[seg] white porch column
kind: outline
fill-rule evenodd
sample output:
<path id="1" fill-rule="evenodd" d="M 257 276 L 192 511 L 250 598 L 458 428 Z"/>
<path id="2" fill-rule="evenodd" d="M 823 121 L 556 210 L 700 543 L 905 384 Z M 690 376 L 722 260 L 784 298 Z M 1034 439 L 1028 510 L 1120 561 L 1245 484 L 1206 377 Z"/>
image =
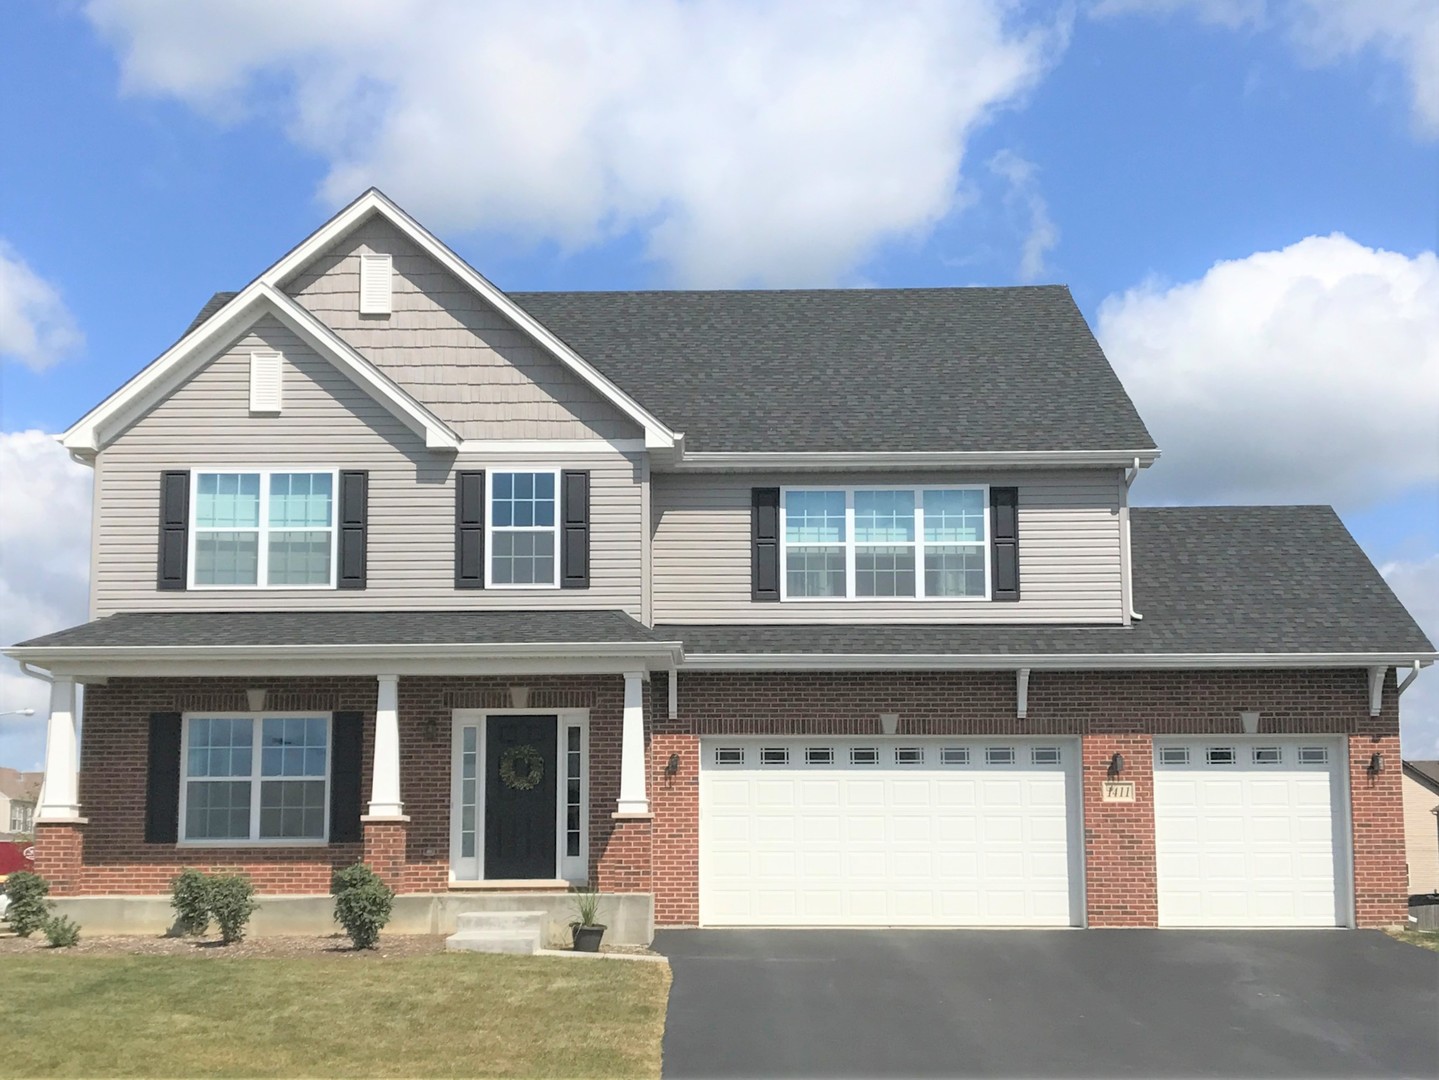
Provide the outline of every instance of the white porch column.
<path id="1" fill-rule="evenodd" d="M 75 685 L 73 677 L 56 675 L 51 683 L 51 700 L 48 724 L 43 787 L 35 818 L 36 824 L 55 823 L 83 823 L 78 802 L 78 743 L 75 709 Z"/>
<path id="2" fill-rule="evenodd" d="M 378 682 L 371 795 L 367 817 L 371 819 L 403 819 L 403 805 L 401 801 L 399 736 L 398 727 L 398 677 L 394 675 L 379 675 Z"/>
<path id="3" fill-rule="evenodd" d="M 625 684 L 622 741 L 621 782 L 617 810 L 620 815 L 649 814 L 650 810 L 646 793 L 643 703 L 643 672 L 628 672 L 624 674 Z"/>

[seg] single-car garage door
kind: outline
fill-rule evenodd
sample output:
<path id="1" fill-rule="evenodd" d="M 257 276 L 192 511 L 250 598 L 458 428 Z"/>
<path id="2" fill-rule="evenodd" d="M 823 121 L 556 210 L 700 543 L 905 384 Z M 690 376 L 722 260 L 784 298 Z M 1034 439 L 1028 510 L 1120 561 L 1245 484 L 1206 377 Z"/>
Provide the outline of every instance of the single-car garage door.
<path id="1" fill-rule="evenodd" d="M 1348 922 L 1348 832 L 1344 778 L 1345 754 L 1342 740 L 1312 736 L 1307 738 L 1155 739 L 1155 801 L 1158 910 L 1160 926 L 1336 926 Z"/>
<path id="2" fill-rule="evenodd" d="M 722 737 L 703 740 L 700 776 L 700 920 L 707 925 L 1078 925 L 1082 919 L 1077 740 L 998 739 L 976 740 Z"/>

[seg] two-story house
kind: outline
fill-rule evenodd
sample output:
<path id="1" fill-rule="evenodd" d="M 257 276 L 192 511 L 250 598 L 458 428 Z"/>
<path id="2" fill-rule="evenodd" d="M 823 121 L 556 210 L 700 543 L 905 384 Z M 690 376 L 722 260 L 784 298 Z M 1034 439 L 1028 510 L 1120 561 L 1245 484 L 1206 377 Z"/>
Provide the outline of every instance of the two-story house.
<path id="1" fill-rule="evenodd" d="M 1130 487 L 1159 451 L 1065 288 L 504 294 L 378 191 L 368 191 L 237 293 L 217 293 L 180 340 L 60 437 L 95 472 L 91 621 L 7 650 L 53 686 L 36 867 L 93 922 L 136 924 L 182 866 L 244 868 L 273 918 L 327 892 L 331 869 L 364 858 L 398 889 L 401 924 L 440 927 L 466 908 L 533 903 L 585 882 L 607 893 L 618 940 L 642 940 L 658 925 L 1379 925 L 1402 920 L 1406 894 L 1398 728 L 1399 694 L 1436 652 L 1328 507 L 1130 508 Z M 81 740 L 75 686 L 85 685 Z"/>

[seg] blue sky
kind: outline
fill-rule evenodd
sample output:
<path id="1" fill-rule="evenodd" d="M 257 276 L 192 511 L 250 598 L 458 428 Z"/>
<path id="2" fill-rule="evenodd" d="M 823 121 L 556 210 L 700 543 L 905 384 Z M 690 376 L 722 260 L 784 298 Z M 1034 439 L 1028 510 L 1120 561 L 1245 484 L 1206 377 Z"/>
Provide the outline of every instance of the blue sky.
<path id="1" fill-rule="evenodd" d="M 1136 491 L 1142 501 L 1330 501 L 1434 637 L 1439 629 L 1439 229 L 1439 85 L 1439 14 L 1409 0 L 1101 0 L 1097 3 L 825 6 L 614 3 L 601 26 L 589 5 L 468 5 L 429 0 L 344 4 L 101 2 L 10 7 L 0 44 L 0 433 L 61 430 L 175 339 L 212 290 L 240 287 L 369 182 L 382 186 L 501 287 L 520 289 L 739 285 L 950 285 L 1067 282 L 1167 453 Z M 84 571 L 60 522 L 38 540 L 26 502 L 38 482 L 17 478 L 45 449 L 13 442 L 0 478 L 6 640 L 83 617 Z M 1415 751 L 1439 757 L 1439 698 L 1430 673 L 1416 684 L 1406 738 Z M 38 754 L 37 726 L 0 719 L 0 761 L 28 766 Z M 35 689 L 2 672 L 0 710 L 34 703 Z M 63 462 L 48 462 L 45 483 L 80 483 Z"/>

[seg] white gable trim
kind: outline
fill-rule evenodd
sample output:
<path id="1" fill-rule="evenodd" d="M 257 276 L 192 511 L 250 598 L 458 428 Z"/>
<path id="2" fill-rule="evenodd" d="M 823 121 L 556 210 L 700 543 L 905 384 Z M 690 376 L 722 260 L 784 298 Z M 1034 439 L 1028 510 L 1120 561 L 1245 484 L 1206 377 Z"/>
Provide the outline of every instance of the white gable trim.
<path id="1" fill-rule="evenodd" d="M 264 314 L 271 314 L 422 437 L 428 449 L 457 451 L 461 443 L 459 435 L 287 296 L 263 280 L 256 280 L 201 325 L 179 341 L 59 437 L 60 443 L 80 458 L 93 456 L 119 433 L 152 408 L 232 344 L 235 338 Z"/>
<path id="2" fill-rule="evenodd" d="M 376 213 L 386 218 L 424 251 L 502 313 L 555 358 L 578 375 L 600 395 L 644 429 L 647 449 L 677 449 L 682 445 L 683 434 L 672 431 L 496 287 L 381 192 L 372 187 L 261 275 L 259 281 L 277 288 L 368 215 Z"/>

